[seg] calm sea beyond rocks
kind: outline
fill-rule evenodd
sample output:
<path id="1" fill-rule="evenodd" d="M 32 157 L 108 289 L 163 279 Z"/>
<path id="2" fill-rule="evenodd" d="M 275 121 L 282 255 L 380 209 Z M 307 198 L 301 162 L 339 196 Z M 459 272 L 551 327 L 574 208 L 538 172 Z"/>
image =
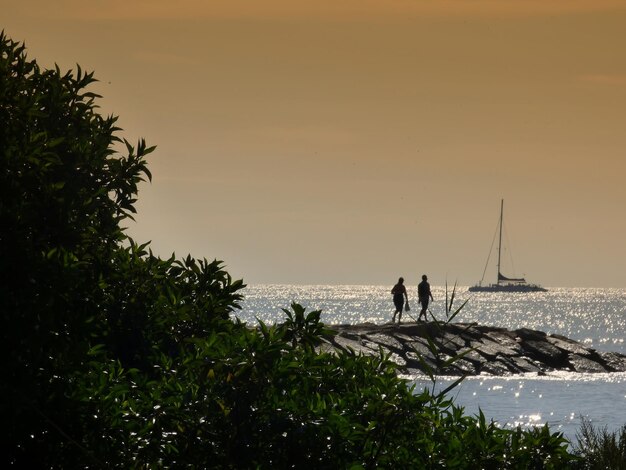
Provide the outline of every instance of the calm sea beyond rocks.
<path id="1" fill-rule="evenodd" d="M 554 371 L 566 371 L 586 373 L 626 372 L 626 355 L 613 352 L 602 352 L 560 335 L 527 329 L 508 330 L 503 328 L 460 323 L 438 324 L 434 323 L 410 323 L 377 325 L 369 323 L 353 325 L 338 325 L 328 326 L 336 333 L 320 347 L 324 351 L 349 350 L 367 355 L 378 354 L 380 350 L 391 355 L 390 359 L 398 365 L 400 373 L 411 374 L 425 372 L 427 368 L 441 375 L 487 375 L 502 376 L 525 373 L 543 374 Z M 463 356 L 451 363 L 445 364 L 453 356 Z"/>

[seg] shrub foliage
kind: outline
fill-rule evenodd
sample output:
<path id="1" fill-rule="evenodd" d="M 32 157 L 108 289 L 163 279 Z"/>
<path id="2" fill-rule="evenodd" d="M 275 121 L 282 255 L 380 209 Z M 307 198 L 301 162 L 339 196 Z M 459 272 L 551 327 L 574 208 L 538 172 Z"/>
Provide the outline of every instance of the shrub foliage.
<path id="1" fill-rule="evenodd" d="M 0 382 L 3 445 L 2 464 L 31 468 L 208 468 L 563 468 L 570 459 L 563 437 L 544 428 L 529 431 L 500 429 L 481 415 L 470 418 L 444 396 L 416 390 L 399 377 L 388 358 L 320 352 L 320 341 L 331 332 L 320 322 L 320 311 L 307 312 L 296 303 L 286 310 L 283 324 L 249 326 L 231 318 L 240 303 L 243 283 L 230 277 L 220 262 L 182 258 L 161 259 L 126 236 L 121 224 L 133 215 L 139 182 L 150 178 L 145 158 L 153 149 L 141 141 L 135 146 L 117 137 L 116 117 L 102 117 L 97 111 L 98 96 L 85 90 L 94 80 L 93 74 L 77 71 L 43 70 L 27 56 L 23 45 L 0 34 L 0 270 L 1 342 L 5 378 Z"/>
<path id="2" fill-rule="evenodd" d="M 577 435 L 577 442 L 574 448 L 573 453 L 580 459 L 576 464 L 575 468 L 587 470 L 602 470 L 606 469 L 619 470 L 626 469 L 626 424 L 611 433 L 606 426 L 600 428 L 596 427 L 587 419 L 583 419 L 580 429 Z"/>

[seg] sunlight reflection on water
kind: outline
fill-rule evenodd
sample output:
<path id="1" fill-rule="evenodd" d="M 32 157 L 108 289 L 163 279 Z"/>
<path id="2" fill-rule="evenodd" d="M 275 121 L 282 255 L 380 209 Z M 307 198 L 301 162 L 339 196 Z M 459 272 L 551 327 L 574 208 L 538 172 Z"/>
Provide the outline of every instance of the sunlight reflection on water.
<path id="1" fill-rule="evenodd" d="M 556 372 L 542 377 L 534 374 L 506 377 L 468 377 L 456 388 L 450 394 L 456 404 L 464 407 L 469 414 L 476 415 L 480 409 L 488 418 L 497 422 L 501 427 L 510 428 L 518 426 L 525 427 L 548 424 L 553 432 L 561 432 L 570 440 L 574 441 L 583 417 L 589 419 L 594 425 L 605 426 L 610 430 L 616 430 L 626 423 L 626 395 L 624 387 L 626 380 L 626 373 L 596 374 L 584 374 L 568 372 Z M 456 378 L 440 378 L 435 387 L 426 377 L 414 377 L 413 380 L 419 389 L 426 388 L 436 390 L 441 390 L 451 384 Z"/>
<path id="2" fill-rule="evenodd" d="M 485 325 L 505 327 L 510 329 L 525 328 L 540 330 L 550 334 L 560 334 L 576 340 L 585 342 L 587 346 L 602 350 L 626 353 L 626 289 L 564 288 L 551 288 L 548 292 L 523 294 L 487 293 L 469 293 L 466 287 L 457 288 L 455 303 L 456 308 L 468 299 L 467 304 L 454 320 L 460 322 L 475 322 Z M 332 286 L 256 285 L 244 288 L 243 310 L 236 315 L 244 321 L 254 322 L 256 317 L 270 323 L 283 321 L 285 315 L 281 310 L 295 301 L 310 309 L 322 309 L 322 321 L 328 324 L 352 324 L 368 322 L 380 324 L 390 321 L 393 310 L 390 291 L 391 286 Z M 446 291 L 444 287 L 433 287 L 434 301 L 429 308 L 437 318 L 444 319 Z M 409 286 L 409 298 L 413 309 L 404 315 L 404 320 L 411 321 L 418 309 L 416 287 Z"/>

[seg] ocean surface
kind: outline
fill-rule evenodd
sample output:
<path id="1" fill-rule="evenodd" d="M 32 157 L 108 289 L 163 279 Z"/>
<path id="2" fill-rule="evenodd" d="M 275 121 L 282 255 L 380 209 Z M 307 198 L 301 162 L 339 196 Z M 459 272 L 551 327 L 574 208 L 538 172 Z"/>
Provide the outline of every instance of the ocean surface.
<path id="1" fill-rule="evenodd" d="M 503 427 L 530 426 L 549 424 L 552 430 L 561 432 L 574 442 L 582 419 L 587 418 L 596 426 L 614 431 L 626 424 L 626 373 L 598 374 L 583 374 L 559 372 L 545 376 L 529 375 L 506 377 L 469 377 L 450 393 L 456 404 L 463 406 L 470 415 L 480 411 Z M 464 287 L 457 287 L 454 306 L 458 307 L 467 302 L 454 321 L 469 322 L 515 329 L 523 327 L 566 336 L 598 350 L 626 353 L 626 289 L 572 288 L 550 288 L 548 292 L 527 294 L 471 293 Z M 243 321 L 255 323 L 257 318 L 266 323 L 282 322 L 285 317 L 283 310 L 295 301 L 310 310 L 322 310 L 321 319 L 327 324 L 354 324 L 368 322 L 380 324 L 390 321 L 394 309 L 390 293 L 392 286 L 270 285 L 253 285 L 245 288 L 243 308 L 235 314 Z M 437 318 L 445 319 L 446 287 L 432 287 L 435 300 L 429 308 Z M 422 376 L 408 377 L 420 387 L 444 389 L 454 379 L 442 377 L 435 385 Z M 418 307 L 416 287 L 407 286 L 410 302 L 414 305 L 413 310 L 404 314 L 403 320 L 412 321 Z M 448 299 L 453 289 L 448 286 Z"/>

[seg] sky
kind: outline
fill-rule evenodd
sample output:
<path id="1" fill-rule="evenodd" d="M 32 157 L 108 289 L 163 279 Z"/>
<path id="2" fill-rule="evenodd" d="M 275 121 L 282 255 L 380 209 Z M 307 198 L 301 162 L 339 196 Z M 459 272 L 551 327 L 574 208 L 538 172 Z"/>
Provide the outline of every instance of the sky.
<path id="1" fill-rule="evenodd" d="M 158 147 L 148 160 L 154 179 L 140 187 L 137 218 L 127 231 L 138 242 L 150 241 L 154 253 L 222 260 L 231 275 L 248 283 L 393 285 L 400 275 L 413 286 L 425 272 L 432 284 L 472 285 L 481 279 L 498 221 L 501 199 L 505 209 L 504 273 L 551 287 L 626 287 L 626 9 L 625 0 L 327 0 L 149 1 L 1 0 L 0 26 L 11 39 L 26 42 L 28 55 L 44 67 L 81 68 L 95 73 L 101 113 L 118 115 L 123 137 L 134 143 L 141 138 Z M 489 265 L 484 282 L 495 282 L 496 268 Z"/>

